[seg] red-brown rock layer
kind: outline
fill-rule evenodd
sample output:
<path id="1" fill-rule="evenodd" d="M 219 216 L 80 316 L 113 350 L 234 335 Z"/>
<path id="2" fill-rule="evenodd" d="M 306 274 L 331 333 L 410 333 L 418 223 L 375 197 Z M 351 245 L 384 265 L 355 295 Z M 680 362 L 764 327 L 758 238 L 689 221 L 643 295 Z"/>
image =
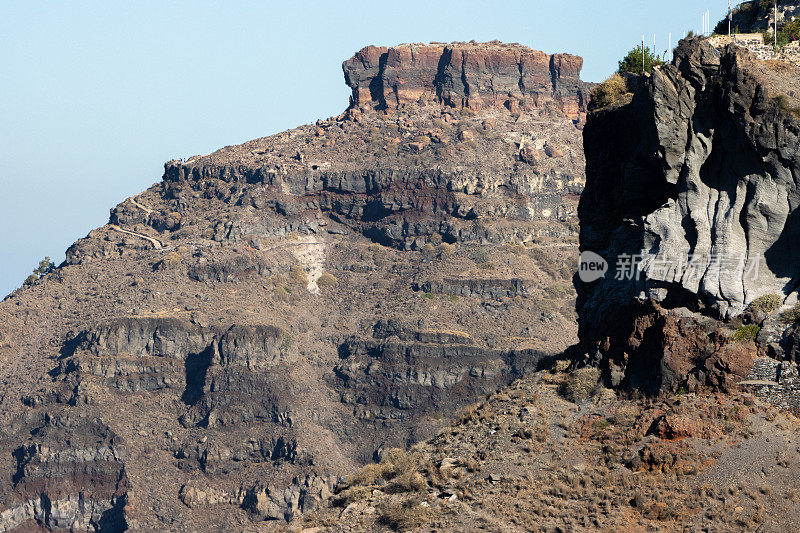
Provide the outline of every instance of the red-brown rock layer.
<path id="1" fill-rule="evenodd" d="M 493 43 L 405 44 L 390 48 L 367 46 L 343 63 L 345 81 L 352 90 L 351 106 L 356 107 L 397 107 L 403 104 L 422 100 L 436 100 L 451 107 L 477 109 L 492 107 L 506 107 L 511 111 L 535 109 L 552 102 L 568 116 L 575 119 L 585 109 L 589 86 L 579 78 L 583 62 L 581 57 L 568 54 L 547 54 L 521 45 Z"/>

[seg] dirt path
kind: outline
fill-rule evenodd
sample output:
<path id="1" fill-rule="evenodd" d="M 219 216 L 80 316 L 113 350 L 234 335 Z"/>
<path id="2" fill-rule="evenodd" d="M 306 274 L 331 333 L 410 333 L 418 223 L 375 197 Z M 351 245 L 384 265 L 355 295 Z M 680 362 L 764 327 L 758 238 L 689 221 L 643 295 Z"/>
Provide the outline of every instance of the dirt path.
<path id="1" fill-rule="evenodd" d="M 162 243 L 156 239 L 143 234 L 124 229 L 118 226 L 113 224 L 109 224 L 108 227 L 113 230 L 125 234 L 130 235 L 141 238 L 147 241 L 153 245 L 154 249 L 160 250 L 164 247 Z"/>
<path id="2" fill-rule="evenodd" d="M 126 199 L 135 206 L 141 209 L 147 213 L 148 214 L 152 214 L 153 210 L 150 209 L 135 200 L 134 197 L 130 197 Z"/>

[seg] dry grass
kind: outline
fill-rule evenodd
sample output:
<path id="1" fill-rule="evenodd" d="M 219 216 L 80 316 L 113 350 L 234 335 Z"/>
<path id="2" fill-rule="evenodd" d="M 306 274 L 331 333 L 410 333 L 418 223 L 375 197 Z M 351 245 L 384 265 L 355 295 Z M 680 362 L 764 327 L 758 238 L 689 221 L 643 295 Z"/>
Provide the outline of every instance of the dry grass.
<path id="1" fill-rule="evenodd" d="M 565 398 L 575 403 L 584 401 L 594 394 L 600 386 L 599 381 L 601 374 L 599 369 L 594 367 L 584 367 L 573 372 L 567 379 L 562 386 L 561 391 Z"/>
<path id="2" fill-rule="evenodd" d="M 389 493 L 404 493 L 421 491 L 427 486 L 426 473 L 433 471 L 432 465 L 423 464 L 423 457 L 421 453 L 414 451 L 408 452 L 395 448 L 387 452 L 381 462 L 366 465 L 353 475 L 347 479 L 338 492 L 334 501 L 338 505 L 345 505 L 366 498 L 377 488 Z"/>
<path id="3" fill-rule="evenodd" d="M 432 520 L 434 514 L 432 509 L 424 502 L 414 499 L 403 501 L 394 501 L 381 506 L 379 510 L 382 522 L 398 531 L 410 531 L 425 525 Z"/>
<path id="4" fill-rule="evenodd" d="M 594 89 L 591 94 L 591 98 L 589 106 L 589 110 L 594 110 L 604 108 L 622 100 L 628 93 L 627 85 L 624 79 L 619 73 L 615 73 Z"/>
<path id="5" fill-rule="evenodd" d="M 324 272 L 317 281 L 317 285 L 322 289 L 329 289 L 334 287 L 338 284 L 338 280 L 335 276 L 328 272 Z"/>
<path id="6" fill-rule="evenodd" d="M 154 268 L 157 270 L 163 270 L 172 269 L 177 267 L 183 264 L 184 260 L 182 255 L 176 251 L 172 251 L 167 254 L 162 260 L 157 263 Z"/>
<path id="7" fill-rule="evenodd" d="M 288 275 L 288 281 L 290 286 L 305 287 L 308 283 L 308 279 L 305 273 L 302 268 L 298 267 L 293 267 L 290 271 Z"/>

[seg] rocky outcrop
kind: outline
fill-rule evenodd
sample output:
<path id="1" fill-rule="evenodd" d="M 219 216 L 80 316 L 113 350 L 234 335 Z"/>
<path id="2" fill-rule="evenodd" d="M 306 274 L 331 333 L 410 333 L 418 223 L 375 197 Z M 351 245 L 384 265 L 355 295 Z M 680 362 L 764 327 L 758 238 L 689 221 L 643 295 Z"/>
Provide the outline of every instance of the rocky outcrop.
<path id="1" fill-rule="evenodd" d="M 800 15 L 800 3 L 789 0 L 782 0 L 773 4 L 773 2 L 743 2 L 733 10 L 731 24 L 731 28 L 736 30 L 736 33 L 745 33 L 749 32 L 758 33 L 767 31 L 771 32 L 775 22 L 775 7 L 777 7 L 777 17 L 779 29 Z M 728 22 L 726 18 L 717 23 L 717 32 L 726 34 L 728 29 Z"/>
<path id="2" fill-rule="evenodd" d="M 124 514 L 128 485 L 125 469 L 125 451 L 119 438 L 102 421 L 61 415 L 33 423 L 28 440 L 13 452 L 18 466 L 12 478 L 13 492 L 0 506 L 0 531 L 25 530 L 40 527 L 55 530 L 85 530 L 124 531 L 126 527 Z"/>
<path id="3" fill-rule="evenodd" d="M 431 280 L 414 286 L 415 289 L 428 293 L 446 294 L 455 296 L 476 297 L 491 299 L 520 296 L 524 297 L 530 294 L 529 286 L 535 286 L 534 282 L 518 278 L 504 279 L 492 279 L 447 278 L 440 280 Z"/>
<path id="4" fill-rule="evenodd" d="M 373 338 L 349 338 L 340 348 L 341 363 L 334 368 L 335 375 L 334 386 L 341 391 L 342 401 L 358 407 L 358 412 L 366 418 L 390 419 L 407 417 L 414 413 L 427 412 L 450 412 L 474 398 L 495 390 L 525 372 L 535 370 L 547 359 L 543 353 L 535 350 L 495 350 L 476 346 L 467 334 L 459 332 L 437 331 L 414 331 L 395 322 L 379 321 L 373 328 Z"/>
<path id="5" fill-rule="evenodd" d="M 579 79 L 583 58 L 567 54 L 548 54 L 515 44 L 469 42 L 445 44 L 405 44 L 389 48 L 372 46 L 365 47 L 343 63 L 345 81 L 352 90 L 352 105 L 356 107 L 369 106 L 394 107 L 423 100 L 436 100 L 450 107 L 477 109 L 488 107 L 505 107 L 513 111 L 544 107 L 547 102 L 553 103 L 570 118 L 577 118 L 580 113 L 585 112 L 589 86 Z"/>
<path id="6" fill-rule="evenodd" d="M 296 361 L 296 354 L 279 328 L 266 325 L 235 325 L 226 330 L 204 327 L 176 318 L 129 317 L 112 320 L 82 333 L 73 343 L 73 352 L 61 363 L 61 371 L 68 382 L 72 382 L 77 395 L 85 401 L 92 401 L 90 382 L 123 393 L 169 389 L 181 391 L 181 399 L 188 409 L 180 418 L 184 424 L 212 427 L 216 425 L 232 425 L 262 418 L 288 425 L 291 417 L 280 407 L 283 387 L 270 375 L 269 370 Z"/>
<path id="7" fill-rule="evenodd" d="M 800 156 L 797 151 L 800 125 L 770 81 L 789 74 L 768 73 L 746 51 L 731 46 L 720 52 L 703 40 L 681 41 L 672 64 L 656 69 L 650 77 L 634 81 L 634 98 L 596 111 L 589 118 L 584 133 L 587 162 L 587 186 L 580 202 L 581 250 L 596 252 L 611 265 L 602 279 L 585 284 L 577 279 L 580 336 L 586 352 L 599 348 L 606 357 L 614 351 L 610 332 L 617 330 L 636 299 L 651 299 L 668 308 L 682 306 L 721 318 L 736 316 L 757 298 L 774 293 L 793 300 L 798 276 L 798 251 L 792 243 L 800 228 L 796 217 L 800 203 Z M 632 357 L 630 347 L 619 350 Z"/>
<path id="8" fill-rule="evenodd" d="M 168 187 L 179 189 L 187 184 L 208 194 L 214 189 L 228 191 L 222 199 L 233 205 L 245 204 L 258 207 L 266 220 L 232 220 L 224 224 L 219 223 L 208 229 L 208 236 L 216 241 L 241 241 L 245 235 L 271 237 L 293 233 L 318 233 L 326 230 L 327 223 L 321 216 L 327 215 L 384 244 L 411 248 L 415 239 L 438 235 L 447 242 L 497 242 L 531 239 L 530 222 L 558 218 L 563 221 L 574 217 L 574 195 L 582 189 L 582 179 L 552 171 L 544 173 L 527 165 L 514 165 L 491 172 L 485 168 L 466 169 L 467 165 L 428 168 L 410 160 L 409 166 L 360 168 L 351 170 L 300 169 L 279 175 L 264 168 L 253 169 L 170 162 L 165 165 L 164 180 Z M 264 270 L 264 266 L 228 265 L 223 269 L 210 265 L 194 269 L 191 274 L 195 279 L 231 279 Z M 514 222 L 514 227 L 499 229 L 483 223 L 484 219 L 506 219 Z M 473 198 L 476 194 L 493 198 L 483 206 Z M 271 210 L 277 211 L 281 216 L 271 216 Z"/>

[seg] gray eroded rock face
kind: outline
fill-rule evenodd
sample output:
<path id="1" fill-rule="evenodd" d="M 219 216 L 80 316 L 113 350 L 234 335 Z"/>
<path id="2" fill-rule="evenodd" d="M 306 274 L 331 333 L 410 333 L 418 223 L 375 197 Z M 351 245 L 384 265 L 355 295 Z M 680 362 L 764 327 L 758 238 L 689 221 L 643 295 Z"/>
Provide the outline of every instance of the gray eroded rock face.
<path id="1" fill-rule="evenodd" d="M 730 46 L 720 51 L 701 39 L 680 42 L 673 63 L 656 69 L 650 76 L 627 80 L 634 94 L 591 114 L 584 131 L 588 183 L 579 204 L 581 250 L 597 253 L 609 263 L 609 270 L 600 280 L 583 282 L 577 275 L 580 354 L 588 360 L 603 364 L 611 382 L 653 390 L 705 386 L 729 386 L 719 375 L 720 369 L 742 377 L 756 347 L 726 346 L 727 333 L 703 325 L 690 311 L 725 320 L 740 315 L 755 299 L 774 294 L 786 304 L 796 300 L 800 251 L 795 245 L 800 201 L 800 126 L 783 91 L 796 85 L 797 73 L 791 66 L 776 66 L 756 61 L 747 51 Z M 760 345 L 780 353 L 781 332 L 768 327 L 770 340 Z M 743 318 L 761 324 L 765 317 L 755 320 L 751 311 Z"/>
<path id="2" fill-rule="evenodd" d="M 340 348 L 341 363 L 334 368 L 335 375 L 334 386 L 341 391 L 342 401 L 367 412 L 371 418 L 402 418 L 406 412 L 424 411 L 441 413 L 451 409 L 453 404 L 486 394 L 507 384 L 525 372 L 535 370 L 546 358 L 542 352 L 535 350 L 495 350 L 476 346 L 470 336 L 459 332 L 437 331 L 414 331 L 394 321 L 379 321 L 373 328 L 372 338 L 351 337 Z"/>
<path id="3" fill-rule="evenodd" d="M 101 420 L 57 415 L 38 420 L 33 420 L 11 429 L 9 437 L 28 434 L 28 439 L 17 441 L 22 444 L 13 452 L 16 463 L 16 470 L 12 478 L 12 490 L 0 492 L 0 496 L 4 501 L 0 515 L 0 531 L 23 531 L 41 527 L 53 530 L 81 530 L 124 531 L 127 527 L 122 510 L 126 504 L 128 484 L 125 468 L 126 454 L 121 440 Z"/>
<path id="4" fill-rule="evenodd" d="M 651 298 L 666 305 L 687 305 L 706 309 L 722 317 L 736 315 L 759 296 L 776 293 L 786 296 L 796 290 L 799 250 L 793 243 L 798 231 L 797 207 L 800 203 L 800 157 L 798 153 L 800 126 L 794 116 L 780 110 L 747 52 L 732 47 L 720 52 L 702 40 L 682 41 L 673 64 L 658 68 L 651 77 L 642 80 L 630 103 L 598 110 L 586 125 L 587 186 L 580 203 L 581 249 L 597 252 L 610 263 L 610 271 L 602 281 L 586 284 L 578 282 L 581 338 L 597 338 L 605 324 L 633 298 Z M 642 264 L 641 279 L 614 279 L 616 264 L 627 255 L 650 254 L 660 259 Z"/>
<path id="5" fill-rule="evenodd" d="M 121 392 L 153 391 L 163 389 L 182 391 L 181 398 L 187 409 L 180 417 L 185 425 L 209 427 L 240 424 L 264 419 L 290 426 L 291 416 L 278 405 L 287 403 L 287 398 L 282 398 L 282 385 L 275 382 L 269 371 L 292 364 L 297 360 L 296 350 L 290 349 L 281 330 L 270 325 L 235 325 L 226 330 L 204 327 L 176 318 L 129 317 L 111 320 L 83 333 L 78 339 L 75 351 L 60 365 L 67 380 L 75 383 L 76 401 L 92 402 L 92 394 L 86 381 Z"/>

